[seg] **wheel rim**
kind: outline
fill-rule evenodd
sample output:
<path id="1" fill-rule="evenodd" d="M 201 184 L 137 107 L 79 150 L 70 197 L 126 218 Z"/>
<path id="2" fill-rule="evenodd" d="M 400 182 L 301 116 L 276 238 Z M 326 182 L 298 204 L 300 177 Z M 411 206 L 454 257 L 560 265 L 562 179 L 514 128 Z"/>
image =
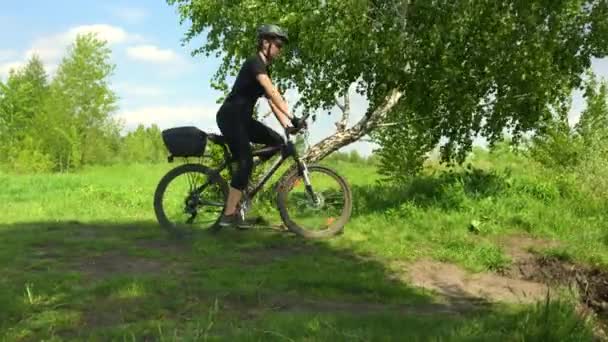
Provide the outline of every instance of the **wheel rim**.
<path id="1" fill-rule="evenodd" d="M 346 215 L 347 197 L 347 190 L 344 185 L 332 175 L 318 170 L 310 170 L 309 175 L 315 197 L 310 196 L 306 189 L 305 181 L 300 177 L 294 177 L 290 183 L 285 198 L 285 205 L 288 216 L 291 221 L 301 228 L 313 232 L 321 232 L 333 228 L 335 225 L 340 223 L 342 217 Z"/>
<path id="2" fill-rule="evenodd" d="M 170 227 L 176 229 L 207 229 L 212 227 L 216 223 L 222 212 L 224 204 L 224 194 L 220 183 L 215 181 L 209 176 L 201 172 L 190 171 L 179 175 L 172 180 L 167 186 L 163 194 L 162 201 L 162 206 L 167 222 Z"/>

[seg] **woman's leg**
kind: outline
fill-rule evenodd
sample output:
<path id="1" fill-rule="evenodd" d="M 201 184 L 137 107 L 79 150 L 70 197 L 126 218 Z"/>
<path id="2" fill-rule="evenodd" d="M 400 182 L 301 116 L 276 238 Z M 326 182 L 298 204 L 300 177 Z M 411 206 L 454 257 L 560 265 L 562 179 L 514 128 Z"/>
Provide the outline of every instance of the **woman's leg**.
<path id="1" fill-rule="evenodd" d="M 282 136 L 271 128 L 256 120 L 250 120 L 248 127 L 249 135 L 249 139 L 253 142 L 259 144 L 263 144 L 269 146 L 278 146 L 283 144 L 284 140 Z"/>
<path id="2" fill-rule="evenodd" d="M 236 212 L 236 208 L 241 199 L 242 195 L 242 191 L 239 190 L 230 186 L 228 197 L 225 208 L 224 213 L 225 216 L 230 216 L 235 214 Z"/>
<path id="3" fill-rule="evenodd" d="M 283 138 L 276 132 L 269 127 L 260 122 L 255 120 L 251 120 L 248 125 L 232 125 L 229 130 L 230 138 L 226 137 L 231 143 L 229 143 L 233 155 L 238 163 L 237 170 L 233 177 L 224 213 L 227 216 L 235 214 L 237 206 L 240 201 L 242 196 L 242 192 L 246 187 L 252 172 L 253 160 L 250 142 L 272 146 L 278 146 L 284 143 Z"/>
<path id="4" fill-rule="evenodd" d="M 248 129 L 245 123 L 232 115 L 221 113 L 218 117 L 218 126 L 225 137 L 234 159 L 237 163 L 237 167 L 230 184 L 231 185 L 226 205 L 224 211 L 225 216 L 235 215 L 237 206 L 240 201 L 242 196 L 242 191 L 246 188 L 252 170 L 253 160 Z"/>

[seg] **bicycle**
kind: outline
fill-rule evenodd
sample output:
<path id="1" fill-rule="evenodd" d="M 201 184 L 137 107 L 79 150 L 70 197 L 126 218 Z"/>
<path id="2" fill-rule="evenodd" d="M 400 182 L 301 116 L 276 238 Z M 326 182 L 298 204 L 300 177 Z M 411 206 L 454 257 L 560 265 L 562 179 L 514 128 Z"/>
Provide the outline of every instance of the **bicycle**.
<path id="1" fill-rule="evenodd" d="M 228 196 L 229 186 L 221 173 L 226 169 L 231 176 L 233 171 L 231 166 L 234 161 L 223 136 L 204 132 L 195 127 L 190 126 L 169 129 L 162 132 L 165 145 L 169 151 L 168 161 L 172 162 L 175 157 L 186 157 L 185 163 L 170 170 L 159 181 L 154 197 L 155 214 L 160 225 L 173 235 L 180 236 L 199 230 L 207 230 L 215 233 L 220 230 L 219 222 Z M 254 167 L 269 161 L 276 156 L 280 156 L 266 171 L 256 184 L 248 186 L 238 207 L 240 218 L 244 220 L 254 198 L 286 160 L 290 159 L 294 162 L 275 184 L 276 200 L 282 222 L 289 231 L 306 238 L 327 238 L 342 233 L 345 225 L 350 218 L 352 210 L 352 192 L 346 180 L 335 171 L 328 167 L 315 164 L 307 165 L 300 157 L 291 136 L 300 133 L 304 130 L 291 128 L 286 131 L 283 145 L 260 148 L 252 152 L 255 159 Z M 223 159 L 218 168 L 211 168 L 202 163 L 208 140 L 222 147 Z M 171 185 L 186 185 L 186 190 L 177 193 L 176 198 L 169 198 L 168 192 Z M 199 163 L 188 162 L 188 157 L 200 157 Z"/>

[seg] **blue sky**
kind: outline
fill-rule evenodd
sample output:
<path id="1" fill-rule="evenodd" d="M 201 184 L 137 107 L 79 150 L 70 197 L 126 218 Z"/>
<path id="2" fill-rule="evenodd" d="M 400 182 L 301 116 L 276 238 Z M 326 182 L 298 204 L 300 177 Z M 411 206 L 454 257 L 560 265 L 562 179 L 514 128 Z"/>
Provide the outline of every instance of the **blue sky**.
<path id="1" fill-rule="evenodd" d="M 164 128 L 180 125 L 195 125 L 205 130 L 218 132 L 214 119 L 218 106 L 214 101 L 220 94 L 209 87 L 209 80 L 219 64 L 216 58 L 202 56 L 192 57 L 189 52 L 197 46 L 192 45 L 180 46 L 186 27 L 180 26 L 176 9 L 159 0 L 101 1 L 64 0 L 46 1 L 23 1 L 4 1 L 0 14 L 0 78 L 4 80 L 10 68 L 22 65 L 32 53 L 37 53 L 42 59 L 48 71 L 52 76 L 67 47 L 78 33 L 95 32 L 108 41 L 113 52 L 112 61 L 117 65 L 115 74 L 112 78 L 112 86 L 120 98 L 120 108 L 116 114 L 124 123 L 127 130 L 141 123 L 148 125 L 154 123 Z M 338 114 L 331 116 L 319 115 L 321 119 L 311 127 L 311 143 L 331 133 Z M 365 112 L 367 105 L 364 99 L 354 95 L 352 102 L 353 122 Z M 594 70 L 600 75 L 608 78 L 608 59 L 594 61 Z M 576 119 L 582 107 L 581 97 L 576 95 L 573 103 L 572 120 Z M 346 150 L 357 149 L 367 155 L 371 150 L 371 144 L 359 143 L 350 146 Z M 264 121 L 276 129 L 276 120 L 271 117 Z M 287 101 L 295 104 L 294 93 L 288 92 Z M 203 42 L 201 37 L 195 44 Z"/>
<path id="2" fill-rule="evenodd" d="M 112 60 L 116 65 L 116 71 L 112 79 L 112 86 L 120 97 L 120 109 L 117 115 L 123 119 L 128 129 L 139 123 L 156 123 L 163 127 L 180 124 L 198 124 L 208 128 L 211 114 L 216 108 L 215 99 L 219 94 L 209 87 L 209 80 L 218 63 L 216 59 L 194 58 L 189 55 L 193 46 L 182 47 L 180 41 L 185 31 L 185 27 L 180 27 L 175 9 L 162 1 L 134 1 L 124 2 L 59 0 L 55 1 L 29 1 L 27 5 L 20 3 L 4 4 L 0 20 L 0 29 L 5 33 L 0 39 L 0 77 L 6 76 L 9 67 L 19 65 L 34 51 L 40 55 L 48 71 L 52 74 L 69 44 L 78 32 L 97 32 L 100 37 L 107 39 L 112 50 Z"/>

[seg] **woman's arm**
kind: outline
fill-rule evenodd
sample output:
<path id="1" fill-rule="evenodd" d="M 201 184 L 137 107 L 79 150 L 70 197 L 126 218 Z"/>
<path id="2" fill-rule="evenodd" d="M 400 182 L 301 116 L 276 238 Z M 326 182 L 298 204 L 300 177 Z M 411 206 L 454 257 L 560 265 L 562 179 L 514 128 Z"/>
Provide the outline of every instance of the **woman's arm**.
<path id="1" fill-rule="evenodd" d="M 277 119 L 285 128 L 291 126 L 291 121 L 288 115 L 279 110 L 279 108 L 269 99 L 268 98 L 268 102 L 271 109 Z"/>
<path id="2" fill-rule="evenodd" d="M 256 77 L 264 89 L 267 96 L 269 100 L 269 104 L 272 110 L 277 118 L 281 123 L 284 127 L 288 127 L 290 122 L 290 118 L 289 111 L 287 104 L 273 85 L 269 77 L 265 74 L 258 74 Z"/>

